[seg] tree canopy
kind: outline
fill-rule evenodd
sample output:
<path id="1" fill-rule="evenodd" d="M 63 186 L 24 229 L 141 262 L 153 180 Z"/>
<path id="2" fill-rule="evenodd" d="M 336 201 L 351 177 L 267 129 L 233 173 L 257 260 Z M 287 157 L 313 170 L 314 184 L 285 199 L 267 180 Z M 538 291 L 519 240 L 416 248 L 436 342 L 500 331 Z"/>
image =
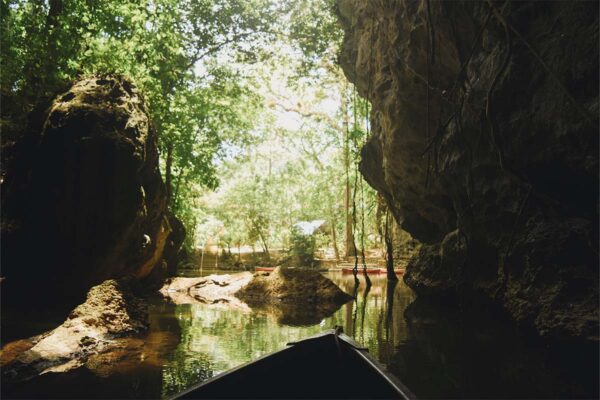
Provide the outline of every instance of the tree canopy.
<path id="1" fill-rule="evenodd" d="M 342 237 L 348 203 L 344 204 L 345 183 L 355 181 L 356 171 L 347 160 L 358 160 L 358 149 L 365 137 L 366 125 L 362 99 L 356 99 L 336 63 L 336 56 L 342 34 L 337 24 L 332 0 L 305 0 L 290 2 L 271 0 L 96 0 L 10 0 L 1 4 L 2 19 L 0 29 L 3 52 L 0 62 L 1 78 L 3 141 L 17 137 L 24 126 L 26 114 L 81 75 L 115 73 L 129 77 L 144 93 L 153 122 L 159 133 L 161 168 L 167 187 L 170 209 L 182 219 L 188 230 L 188 246 L 194 246 L 218 226 L 224 243 L 258 245 L 266 252 L 271 245 L 281 246 L 287 243 L 291 226 L 299 220 L 324 219 L 336 237 Z M 368 213 L 372 211 L 375 195 L 367 190 Z"/>

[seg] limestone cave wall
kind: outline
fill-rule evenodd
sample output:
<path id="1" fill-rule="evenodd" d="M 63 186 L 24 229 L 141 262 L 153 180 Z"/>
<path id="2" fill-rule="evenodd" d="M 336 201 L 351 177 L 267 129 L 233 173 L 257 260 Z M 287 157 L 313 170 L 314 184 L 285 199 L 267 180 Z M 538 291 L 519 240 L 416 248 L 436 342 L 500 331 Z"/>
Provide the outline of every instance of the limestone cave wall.
<path id="1" fill-rule="evenodd" d="M 3 148 L 2 207 L 2 275 L 5 279 L 2 285 L 3 302 L 23 301 L 36 305 L 70 297 L 78 303 L 90 287 L 110 278 L 133 277 L 139 280 L 157 280 L 168 271 L 165 259 L 172 261 L 183 240 L 183 226 L 172 216 L 168 215 L 166 191 L 158 167 L 157 134 L 149 118 L 141 93 L 127 80 L 117 76 L 101 76 L 82 79 L 54 98 L 48 106 L 31 116 L 31 122 L 25 134 L 8 149 Z"/>
<path id="2" fill-rule="evenodd" d="M 421 296 L 487 303 L 505 310 L 520 325 L 548 338 L 583 339 L 598 338 L 598 10 L 598 2 L 589 1 L 488 1 L 338 0 L 337 13 L 345 31 L 340 60 L 346 76 L 371 103 L 372 135 L 362 150 L 361 172 L 367 181 L 383 196 L 400 226 L 423 244 L 417 256 L 410 260 L 404 280 Z"/>

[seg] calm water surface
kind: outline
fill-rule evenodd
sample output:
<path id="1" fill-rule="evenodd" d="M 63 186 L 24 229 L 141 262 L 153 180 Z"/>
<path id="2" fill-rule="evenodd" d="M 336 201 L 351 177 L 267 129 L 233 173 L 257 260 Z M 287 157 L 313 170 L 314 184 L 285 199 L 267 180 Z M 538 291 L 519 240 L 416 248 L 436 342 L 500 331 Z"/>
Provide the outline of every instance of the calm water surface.
<path id="1" fill-rule="evenodd" d="M 344 332 L 368 347 L 371 353 L 384 360 L 397 344 L 406 339 L 406 326 L 403 318 L 393 319 L 394 315 L 399 315 L 414 298 L 413 293 L 400 282 L 387 299 L 387 281 L 383 277 L 372 277 L 373 285 L 366 298 L 362 279 L 358 300 L 344 305 L 333 314 L 316 324 L 292 326 L 281 323 L 282 316 L 265 312 L 257 312 L 246 309 L 235 309 L 225 306 L 208 306 L 203 304 L 171 305 L 164 302 L 156 302 L 152 308 L 152 315 L 162 320 L 156 325 L 165 326 L 168 319 L 176 318 L 181 334 L 181 340 L 174 352 L 170 362 L 166 363 L 163 370 L 163 385 L 160 392 L 163 396 L 175 393 L 197 382 L 269 353 L 285 347 L 288 342 L 298 340 L 338 325 L 343 326 Z M 325 274 L 348 293 L 352 293 L 354 286 L 353 276 L 337 273 Z"/>
<path id="2" fill-rule="evenodd" d="M 291 326 L 280 323 L 283 316 L 223 305 L 186 304 L 175 305 L 158 298 L 153 300 L 150 309 L 150 329 L 144 338 L 134 346 L 135 350 L 110 360 L 109 365 L 99 365 L 93 373 L 86 369 L 59 376 L 44 376 L 14 392 L 17 396 L 127 398 L 154 398 L 168 396 L 231 368 L 282 348 L 288 343 L 339 325 L 364 346 L 418 396 L 424 398 L 518 398 L 597 397 L 597 356 L 583 362 L 578 353 L 559 360 L 541 345 L 527 342 L 505 325 L 486 315 L 466 316 L 451 308 L 432 307 L 415 300 L 414 293 L 401 281 L 389 287 L 383 276 L 372 276 L 373 287 L 366 293 L 362 279 L 357 300 L 345 304 L 332 315 L 315 324 L 304 326 Z M 352 293 L 354 284 L 352 276 L 329 272 L 329 277 L 345 291 Z"/>

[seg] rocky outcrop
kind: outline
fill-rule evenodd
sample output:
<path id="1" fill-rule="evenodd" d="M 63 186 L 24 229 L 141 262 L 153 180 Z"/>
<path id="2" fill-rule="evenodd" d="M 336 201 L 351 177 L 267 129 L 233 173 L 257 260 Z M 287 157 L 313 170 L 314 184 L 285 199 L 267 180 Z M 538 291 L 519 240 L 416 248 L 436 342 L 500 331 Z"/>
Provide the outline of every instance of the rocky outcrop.
<path id="1" fill-rule="evenodd" d="M 332 314 L 344 304 L 353 299 L 351 296 L 343 291 L 330 280 L 318 272 L 304 269 L 289 269 L 278 267 L 272 272 L 256 273 L 253 280 L 236 293 L 236 296 L 256 310 L 265 312 L 275 316 L 279 323 L 289 325 L 309 325 L 318 323 Z"/>
<path id="2" fill-rule="evenodd" d="M 2 350 L 1 357 L 3 384 L 8 384 L 29 379 L 39 375 L 51 372 L 64 372 L 83 366 L 91 358 L 97 363 L 98 359 L 128 346 L 129 342 L 121 340 L 123 337 L 141 332 L 147 328 L 147 307 L 144 301 L 132 294 L 130 282 L 124 281 L 108 280 L 90 290 L 84 303 L 74 309 L 63 324 L 51 331 L 32 338 L 7 344 Z"/>
<path id="3" fill-rule="evenodd" d="M 33 117 L 28 133 L 12 147 L 9 163 L 5 165 L 2 186 L 2 274 L 6 279 L 2 286 L 3 302 L 30 302 L 54 300 L 61 296 L 69 296 L 78 302 L 90 287 L 107 279 L 131 276 L 141 280 L 150 276 L 155 280 L 163 280 L 168 267 L 163 260 L 165 251 L 176 254 L 182 240 L 179 233 L 175 239 L 171 233 L 174 219 L 166 214 L 166 192 L 158 167 L 157 135 L 148 116 L 141 94 L 128 80 L 114 76 L 83 78 L 54 99 L 42 118 Z"/>
<path id="4" fill-rule="evenodd" d="M 278 267 L 273 272 L 267 273 L 256 273 L 251 281 L 239 291 L 235 295 L 248 303 L 269 302 L 298 303 L 337 303 L 341 305 L 353 298 L 337 287 L 333 282 L 316 271 L 301 269 L 289 269 Z"/>
<path id="5" fill-rule="evenodd" d="M 395 268 L 405 268 L 412 257 L 419 252 L 421 245 L 417 240 L 413 239 L 409 233 L 405 231 L 393 220 L 392 233 L 392 244 L 394 263 Z"/>
<path id="6" fill-rule="evenodd" d="M 275 317 L 280 323 L 288 325 L 308 325 L 317 323 L 337 310 L 342 305 L 353 298 L 344 292 L 330 280 L 317 272 L 303 269 L 287 269 L 279 267 L 272 272 L 244 272 L 228 275 L 213 275 L 196 278 L 172 278 L 166 281 L 160 292 L 176 304 L 186 304 L 201 303 L 216 307 L 228 307 L 248 312 L 252 309 L 259 312 L 264 312 Z"/>
<path id="7" fill-rule="evenodd" d="M 340 61 L 347 77 L 355 83 L 360 94 L 370 100 L 372 134 L 362 151 L 361 171 L 367 181 L 383 196 L 401 227 L 424 245 L 408 267 L 405 280 L 419 295 L 450 297 L 495 304 L 505 310 L 514 320 L 544 336 L 558 338 L 598 339 L 598 70 L 598 4 L 594 2 L 533 2 L 407 1 L 383 2 L 351 0 L 338 0 L 337 10 L 345 32 Z"/>
<path id="8" fill-rule="evenodd" d="M 176 304 L 188 304 L 201 303 L 210 305 L 234 308 L 249 312 L 250 308 L 236 297 L 235 293 L 248 284 L 253 278 L 253 274 L 248 271 L 229 275 L 210 275 L 205 277 L 191 278 L 182 277 L 170 278 L 166 281 L 160 291 L 161 294 Z"/>

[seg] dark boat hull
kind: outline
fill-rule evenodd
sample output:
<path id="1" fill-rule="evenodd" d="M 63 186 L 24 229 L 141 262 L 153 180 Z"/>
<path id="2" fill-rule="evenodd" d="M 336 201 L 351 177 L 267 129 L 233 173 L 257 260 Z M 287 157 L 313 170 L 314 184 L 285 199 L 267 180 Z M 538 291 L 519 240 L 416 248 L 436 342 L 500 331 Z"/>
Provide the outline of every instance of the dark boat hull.
<path id="1" fill-rule="evenodd" d="M 209 380 L 174 397 L 183 399 L 202 398 L 242 398 L 246 399 L 263 398 L 277 398 L 281 399 L 294 398 L 350 399 L 368 398 L 409 399 L 415 398 L 410 391 L 393 377 L 386 373 L 384 368 L 367 354 L 366 349 L 361 348 L 345 334 L 336 335 L 334 331 L 328 332 L 290 345 L 284 349 L 243 365 Z"/>

